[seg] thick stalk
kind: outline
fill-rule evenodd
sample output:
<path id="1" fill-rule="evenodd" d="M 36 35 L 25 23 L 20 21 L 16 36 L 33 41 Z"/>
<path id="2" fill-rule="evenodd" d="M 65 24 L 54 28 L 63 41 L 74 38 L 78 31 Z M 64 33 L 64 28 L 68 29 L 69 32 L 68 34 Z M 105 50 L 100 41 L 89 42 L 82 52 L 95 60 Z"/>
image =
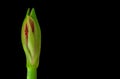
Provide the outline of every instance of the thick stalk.
<path id="1" fill-rule="evenodd" d="M 37 69 L 35 68 L 27 68 L 27 79 L 37 79 Z"/>

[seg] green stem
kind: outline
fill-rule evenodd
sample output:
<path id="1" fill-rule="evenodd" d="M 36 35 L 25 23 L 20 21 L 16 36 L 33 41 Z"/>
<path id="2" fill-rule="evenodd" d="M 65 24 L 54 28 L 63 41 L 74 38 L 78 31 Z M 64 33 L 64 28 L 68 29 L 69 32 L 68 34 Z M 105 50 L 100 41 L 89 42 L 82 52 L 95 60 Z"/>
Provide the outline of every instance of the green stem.
<path id="1" fill-rule="evenodd" d="M 37 69 L 33 68 L 27 68 L 27 79 L 37 79 Z"/>

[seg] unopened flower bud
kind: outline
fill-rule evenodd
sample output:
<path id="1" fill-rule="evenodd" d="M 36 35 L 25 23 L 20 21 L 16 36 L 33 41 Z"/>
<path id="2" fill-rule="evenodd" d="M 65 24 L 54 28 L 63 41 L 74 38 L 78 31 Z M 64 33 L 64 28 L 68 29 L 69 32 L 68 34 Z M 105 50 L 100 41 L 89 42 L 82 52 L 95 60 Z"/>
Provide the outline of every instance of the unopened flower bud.
<path id="1" fill-rule="evenodd" d="M 29 66 L 38 67 L 39 63 L 40 52 L 41 46 L 41 35 L 40 26 L 37 19 L 37 16 L 36 16 L 34 8 L 32 8 L 31 13 L 29 8 L 27 12 L 27 13 L 23 22 L 21 34 L 21 37 L 23 48 L 25 52 L 27 63 L 28 68 Z"/>

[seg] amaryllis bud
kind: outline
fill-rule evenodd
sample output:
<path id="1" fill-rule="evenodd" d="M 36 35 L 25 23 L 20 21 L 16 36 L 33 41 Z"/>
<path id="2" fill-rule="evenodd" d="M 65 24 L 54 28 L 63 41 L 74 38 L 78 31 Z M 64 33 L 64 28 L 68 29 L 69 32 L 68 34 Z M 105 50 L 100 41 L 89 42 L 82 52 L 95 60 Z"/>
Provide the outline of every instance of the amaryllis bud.
<path id="1" fill-rule="evenodd" d="M 29 8 L 26 15 L 26 16 L 23 22 L 21 34 L 21 37 L 23 48 L 25 52 L 27 63 L 27 67 L 32 67 L 30 66 L 37 68 L 39 64 L 40 51 L 41 47 L 41 35 L 40 26 L 37 19 L 34 8 L 32 8 L 31 13 Z"/>

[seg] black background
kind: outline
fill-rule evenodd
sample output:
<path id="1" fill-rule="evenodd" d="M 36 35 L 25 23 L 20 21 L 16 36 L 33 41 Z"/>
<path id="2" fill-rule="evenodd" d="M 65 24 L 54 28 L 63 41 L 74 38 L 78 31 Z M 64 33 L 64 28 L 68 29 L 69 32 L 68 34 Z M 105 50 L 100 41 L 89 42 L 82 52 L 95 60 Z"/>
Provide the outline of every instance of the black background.
<path id="1" fill-rule="evenodd" d="M 72 44 L 76 44 L 74 40 L 73 40 L 76 34 L 74 34 L 74 32 L 76 28 L 73 28 L 73 25 L 76 26 L 72 21 L 74 16 L 69 15 L 72 13 L 66 12 L 72 9 L 68 7 L 63 7 L 67 4 L 59 1 L 49 1 L 49 2 L 45 0 L 36 0 L 32 1 L 26 0 L 18 0 L 14 1 L 8 1 L 0 3 L 2 5 L 1 8 L 0 12 L 1 20 L 1 29 L 0 33 L 1 33 L 0 39 L 1 45 L 1 53 L 0 58 L 1 62 L 0 66 L 2 75 L 0 75 L 4 77 L 4 79 L 8 79 L 8 77 L 14 79 L 26 79 L 26 61 L 24 51 L 22 47 L 21 40 L 21 30 L 22 24 L 26 14 L 27 9 L 30 8 L 34 7 L 39 21 L 42 34 L 42 46 L 41 51 L 40 64 L 38 68 L 38 79 L 48 79 L 51 77 L 52 79 L 55 78 L 66 78 L 69 76 L 68 72 L 71 73 L 72 71 L 71 67 L 74 63 L 75 66 L 73 59 L 74 58 L 73 53 L 77 50 L 73 50 L 73 48 Z M 71 65 L 66 65 L 69 64 Z"/>
<path id="2" fill-rule="evenodd" d="M 82 78 L 82 77 L 86 77 L 92 78 L 98 76 L 96 77 L 101 77 L 105 74 L 106 76 L 108 66 L 106 65 L 109 60 L 109 59 L 105 60 L 108 54 L 106 53 L 108 50 L 112 50 L 107 46 L 109 45 L 110 47 L 109 39 L 106 39 L 109 37 L 110 33 L 111 32 L 107 32 L 108 28 L 108 24 L 111 24 L 109 20 L 111 20 L 109 15 L 108 6 L 106 7 L 104 1 L 101 8 L 101 3 L 97 2 L 99 3 L 94 4 L 94 2 L 83 1 L 79 2 L 67 1 L 54 1 L 50 0 L 49 2 L 46 0 L 36 0 L 32 1 L 28 0 L 17 0 L 15 1 L 8 1 L 0 3 L 1 4 L 0 11 L 0 42 L 1 46 L 0 51 L 0 71 L 3 75 L 4 79 L 8 79 L 7 77 L 14 79 L 26 79 L 26 66 L 25 57 L 21 42 L 21 27 L 28 8 L 30 8 L 34 7 L 40 24 L 42 35 L 42 47 L 41 51 L 40 64 L 38 70 L 38 79 L 49 79 L 50 77 L 53 79 L 73 78 L 78 78 L 77 75 Z"/>

